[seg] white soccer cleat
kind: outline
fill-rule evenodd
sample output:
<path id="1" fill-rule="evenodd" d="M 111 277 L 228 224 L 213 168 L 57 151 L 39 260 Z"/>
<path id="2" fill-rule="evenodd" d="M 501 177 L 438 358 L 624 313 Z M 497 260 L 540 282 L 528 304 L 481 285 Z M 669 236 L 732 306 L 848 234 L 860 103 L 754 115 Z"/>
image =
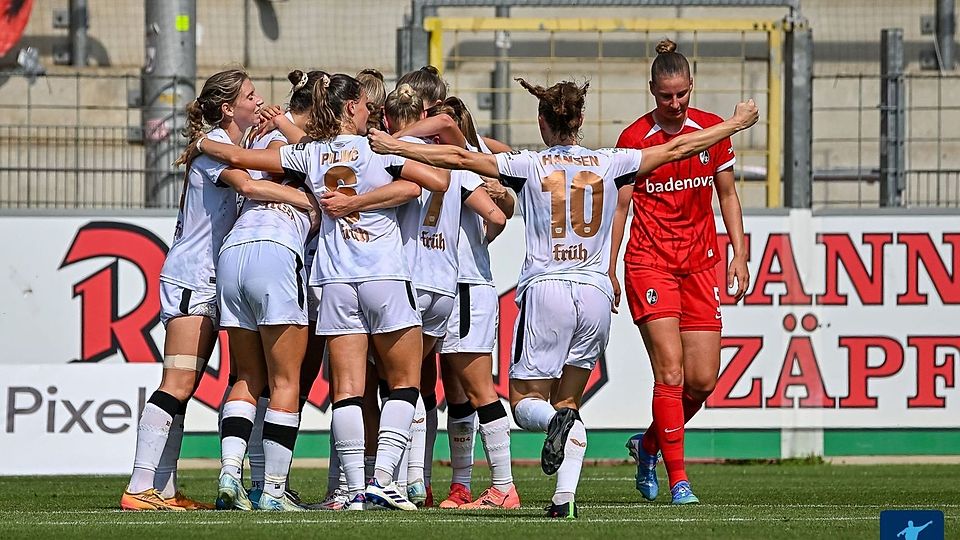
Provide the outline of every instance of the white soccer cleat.
<path id="1" fill-rule="evenodd" d="M 393 482 L 385 486 L 380 486 L 374 478 L 367 486 L 364 494 L 366 502 L 365 509 L 371 510 L 378 509 L 393 510 L 416 511 L 418 507 L 406 498 L 406 494 Z"/>

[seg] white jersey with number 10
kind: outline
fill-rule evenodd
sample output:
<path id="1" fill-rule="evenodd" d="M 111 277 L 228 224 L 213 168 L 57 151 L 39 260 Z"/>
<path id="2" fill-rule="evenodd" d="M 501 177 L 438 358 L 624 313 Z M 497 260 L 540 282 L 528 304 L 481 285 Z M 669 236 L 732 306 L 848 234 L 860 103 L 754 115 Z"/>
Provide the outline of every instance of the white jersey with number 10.
<path id="1" fill-rule="evenodd" d="M 602 289 L 612 301 L 613 293 L 608 274 L 612 224 L 620 187 L 633 184 L 641 162 L 641 151 L 632 149 L 605 149 L 593 150 L 575 146 L 555 146 L 539 152 L 521 151 L 496 155 L 501 182 L 517 192 L 524 216 L 527 251 L 517 287 L 518 304 L 527 286 L 543 279 L 559 279 L 592 285 Z"/>

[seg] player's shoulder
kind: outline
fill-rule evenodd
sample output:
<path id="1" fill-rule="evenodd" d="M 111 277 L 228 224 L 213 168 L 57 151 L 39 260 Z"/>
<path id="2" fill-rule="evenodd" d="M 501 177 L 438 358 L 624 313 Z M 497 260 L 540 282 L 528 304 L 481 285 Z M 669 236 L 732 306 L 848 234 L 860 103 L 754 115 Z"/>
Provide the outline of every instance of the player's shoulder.
<path id="1" fill-rule="evenodd" d="M 638 143 L 647 137 L 649 133 L 653 130 L 656 125 L 653 115 L 653 111 L 651 111 L 640 117 L 623 130 L 618 141 L 618 146 L 626 146 Z"/>
<path id="2" fill-rule="evenodd" d="M 705 128 L 718 124 L 724 121 L 722 117 L 714 113 L 690 107 L 687 112 L 687 121 L 696 124 L 694 127 Z"/>

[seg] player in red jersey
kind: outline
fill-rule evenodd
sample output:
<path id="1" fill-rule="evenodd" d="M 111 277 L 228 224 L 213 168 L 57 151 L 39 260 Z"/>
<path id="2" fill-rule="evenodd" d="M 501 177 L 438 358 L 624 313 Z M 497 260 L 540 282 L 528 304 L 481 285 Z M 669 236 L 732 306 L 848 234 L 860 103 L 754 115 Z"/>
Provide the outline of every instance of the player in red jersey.
<path id="1" fill-rule="evenodd" d="M 633 436 L 626 444 L 638 464 L 637 489 L 649 500 L 655 499 L 658 489 L 656 470 L 658 452 L 662 452 L 670 482 L 673 504 L 697 503 L 684 470 L 684 425 L 699 410 L 716 385 L 720 366 L 721 318 L 719 291 L 721 284 L 715 267 L 720 258 L 711 197 L 715 187 L 723 220 L 734 250 L 726 274 L 726 288 L 736 287 L 735 297 L 740 300 L 749 284 L 741 207 L 736 191 L 733 170 L 735 155 L 729 137 L 696 156 L 661 166 L 648 175 L 637 177 L 632 196 L 634 215 L 625 256 L 625 285 L 630 312 L 639 329 L 651 360 L 655 382 L 653 394 L 653 422 L 645 433 Z M 688 107 L 693 83 L 688 61 L 670 40 L 661 41 L 656 48 L 658 55 L 652 64 L 650 87 L 657 107 L 622 131 L 617 147 L 646 148 L 664 143 L 681 134 L 695 132 L 723 121 L 718 115 Z M 610 272 L 619 301 L 619 289 L 615 265 L 630 199 L 622 195 L 618 203 Z"/>

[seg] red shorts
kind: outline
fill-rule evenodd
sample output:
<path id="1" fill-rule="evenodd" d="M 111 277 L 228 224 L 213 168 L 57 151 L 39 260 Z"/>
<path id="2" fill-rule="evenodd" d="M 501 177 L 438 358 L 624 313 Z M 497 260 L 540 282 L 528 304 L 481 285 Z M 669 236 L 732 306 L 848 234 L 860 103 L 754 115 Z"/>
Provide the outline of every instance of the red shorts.
<path id="1" fill-rule="evenodd" d="M 641 325 L 657 319 L 671 317 L 679 319 L 679 331 L 720 331 L 722 327 L 719 294 L 718 276 L 715 267 L 692 274 L 677 274 L 645 266 L 626 264 L 625 269 L 625 289 L 630 310 L 636 324 Z"/>

